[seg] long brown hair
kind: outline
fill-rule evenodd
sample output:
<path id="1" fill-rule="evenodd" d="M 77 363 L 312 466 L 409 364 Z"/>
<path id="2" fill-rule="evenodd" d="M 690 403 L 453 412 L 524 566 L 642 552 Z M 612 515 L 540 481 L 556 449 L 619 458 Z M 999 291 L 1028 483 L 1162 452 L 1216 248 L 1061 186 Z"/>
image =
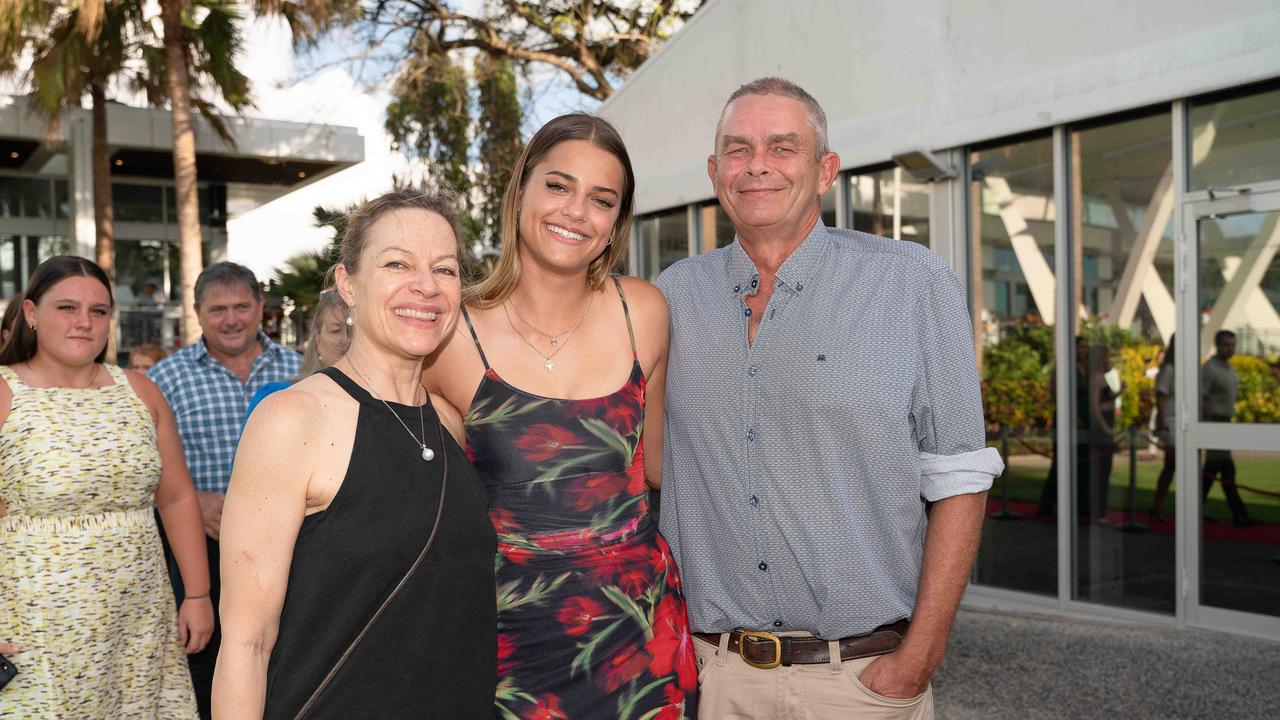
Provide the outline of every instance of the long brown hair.
<path id="1" fill-rule="evenodd" d="M 501 252 L 494 271 L 481 282 L 463 290 L 463 302 L 485 308 L 501 304 L 510 296 L 519 282 L 521 274 L 519 255 L 519 217 L 523 193 L 532 170 L 550 151 L 561 143 L 573 140 L 585 141 L 613 155 L 623 167 L 625 182 L 619 206 L 620 211 L 612 232 L 612 242 L 588 265 L 588 285 L 592 290 L 600 288 L 627 254 L 633 218 L 635 177 L 626 148 L 617 130 L 605 119 L 585 113 L 576 112 L 556 117 L 537 131 L 523 150 L 512 171 L 512 175 L 504 194 L 501 216 Z"/>
<path id="2" fill-rule="evenodd" d="M 114 298 L 110 281 L 102 268 L 92 261 L 78 256 L 55 256 L 41 263 L 32 274 L 23 297 L 38 305 L 44 294 L 61 281 L 69 277 L 86 277 L 99 280 L 107 291 L 109 302 L 114 308 Z M 10 365 L 27 361 L 36 355 L 37 345 L 36 331 L 31 328 L 23 317 L 19 316 L 7 341 L 0 350 L 0 364 Z M 100 363 L 105 360 L 108 341 L 94 361 Z"/>

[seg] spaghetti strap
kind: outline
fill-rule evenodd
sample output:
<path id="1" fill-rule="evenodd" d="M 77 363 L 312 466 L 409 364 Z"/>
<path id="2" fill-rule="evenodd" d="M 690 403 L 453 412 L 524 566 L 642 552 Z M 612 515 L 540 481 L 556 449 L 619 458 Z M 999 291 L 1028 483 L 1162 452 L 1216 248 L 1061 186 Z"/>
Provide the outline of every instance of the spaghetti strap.
<path id="1" fill-rule="evenodd" d="M 464 305 L 460 305 L 464 319 L 472 337 L 480 358 L 487 372 L 491 369 L 477 335 L 470 317 Z"/>
<path id="2" fill-rule="evenodd" d="M 638 354 L 634 332 L 629 312 L 629 307 L 617 275 L 611 277 L 621 300 L 627 325 L 634 360 L 638 362 Z"/>

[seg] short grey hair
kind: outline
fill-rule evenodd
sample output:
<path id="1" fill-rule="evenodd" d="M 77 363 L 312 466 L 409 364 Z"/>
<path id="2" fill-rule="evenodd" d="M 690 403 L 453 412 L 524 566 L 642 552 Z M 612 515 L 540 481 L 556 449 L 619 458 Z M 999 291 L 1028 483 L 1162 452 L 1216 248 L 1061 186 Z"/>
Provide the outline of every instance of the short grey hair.
<path id="1" fill-rule="evenodd" d="M 807 117 L 816 140 L 815 155 L 820 158 L 829 151 L 828 138 L 828 124 L 824 110 L 814 97 L 798 85 L 784 78 L 772 76 L 756 79 L 739 87 L 727 100 L 717 122 L 715 139 L 718 143 L 722 123 L 730 105 L 741 97 L 752 95 L 756 96 L 777 95 L 794 99 L 805 105 Z"/>
<path id="2" fill-rule="evenodd" d="M 194 289 L 195 306 L 200 306 L 207 288 L 211 285 L 233 286 L 240 285 L 250 290 L 255 300 L 261 301 L 263 297 L 262 289 L 254 273 L 246 267 L 229 261 L 222 261 L 209 266 L 201 272 L 196 281 Z"/>

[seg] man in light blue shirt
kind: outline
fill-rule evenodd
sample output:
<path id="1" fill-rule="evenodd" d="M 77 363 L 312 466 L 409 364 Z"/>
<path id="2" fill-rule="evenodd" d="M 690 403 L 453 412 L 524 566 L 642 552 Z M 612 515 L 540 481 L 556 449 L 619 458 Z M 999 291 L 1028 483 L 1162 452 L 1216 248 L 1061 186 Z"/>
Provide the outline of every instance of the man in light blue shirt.
<path id="1" fill-rule="evenodd" d="M 161 390 L 174 413 L 204 521 L 208 547 L 212 599 L 217 609 L 220 591 L 218 542 L 222 508 L 240 431 L 251 399 L 262 386 L 296 376 L 301 363 L 301 355 L 270 340 L 260 329 L 264 301 L 262 291 L 252 271 L 235 263 L 221 262 L 207 267 L 195 281 L 195 305 L 202 332 L 201 340 L 166 357 L 147 374 Z M 220 641 L 220 627 L 215 625 L 215 634 L 203 651 L 188 657 L 202 719 L 210 717 L 211 684 Z M 170 576 L 179 597 L 183 594 L 180 576 L 171 560 Z"/>
<path id="2" fill-rule="evenodd" d="M 786 80 L 765 77 L 735 91 L 722 114 L 707 171 L 738 236 L 731 246 L 676 263 L 656 281 L 671 306 L 671 344 L 666 391 L 662 531 L 672 545 L 683 579 L 701 672 L 700 717 L 932 717 L 931 673 L 942 659 L 950 627 L 976 552 L 987 490 L 1002 467 L 997 452 L 987 449 L 970 322 L 960 282 L 941 260 L 920 245 L 825 227 L 820 220 L 820 199 L 838 174 L 839 158 L 827 149 L 825 114 L 810 94 Z"/>

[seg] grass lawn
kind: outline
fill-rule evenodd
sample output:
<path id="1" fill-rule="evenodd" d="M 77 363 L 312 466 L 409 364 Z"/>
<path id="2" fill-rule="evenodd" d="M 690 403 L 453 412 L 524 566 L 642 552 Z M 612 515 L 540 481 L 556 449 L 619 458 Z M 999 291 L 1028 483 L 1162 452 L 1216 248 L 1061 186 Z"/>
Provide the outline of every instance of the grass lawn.
<path id="1" fill-rule="evenodd" d="M 1003 483 L 1008 482 L 1010 501 L 1038 502 L 1049 466 L 1049 459 L 1036 455 L 1011 455 L 1003 478 L 997 479 L 990 493 L 991 499 L 998 500 L 1002 497 Z M 1237 484 L 1280 494 L 1280 453 L 1267 453 L 1238 451 L 1233 453 L 1237 470 Z M 1136 509 L 1141 514 L 1149 510 L 1153 499 L 1156 481 L 1163 463 L 1162 455 L 1145 461 L 1140 454 L 1136 469 Z M 1108 508 L 1125 511 L 1128 502 L 1129 460 L 1127 451 L 1117 454 L 1111 475 Z M 1280 524 L 1280 497 L 1256 493 L 1241 489 L 1240 494 L 1252 518 L 1260 522 Z M 1231 520 L 1231 515 L 1219 482 L 1215 482 L 1205 504 L 1205 515 L 1215 520 Z M 1175 514 L 1172 487 L 1164 509 L 1167 516 Z"/>

